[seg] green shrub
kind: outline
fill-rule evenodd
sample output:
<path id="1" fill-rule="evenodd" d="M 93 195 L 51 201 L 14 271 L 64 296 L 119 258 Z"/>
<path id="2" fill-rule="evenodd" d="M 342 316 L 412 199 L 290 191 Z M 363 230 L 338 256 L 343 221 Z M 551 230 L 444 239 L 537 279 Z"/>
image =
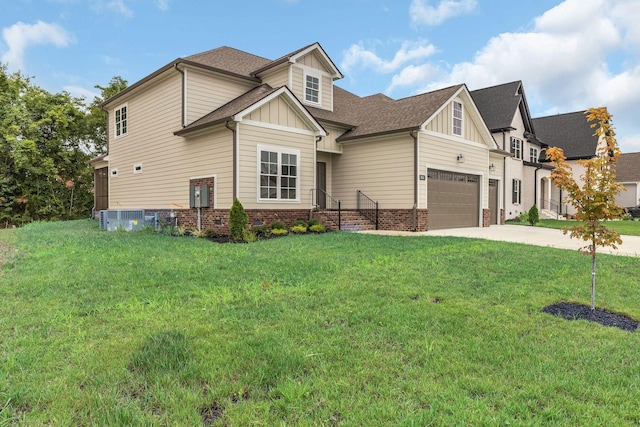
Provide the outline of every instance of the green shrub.
<path id="1" fill-rule="evenodd" d="M 276 236 L 280 236 L 288 234 L 288 230 L 287 230 L 283 228 L 275 228 L 271 230 L 271 234 Z"/>
<path id="2" fill-rule="evenodd" d="M 292 224 L 292 228 L 294 226 L 298 226 L 302 225 L 306 227 L 307 227 L 307 222 L 303 220 L 297 219 L 299 220 L 295 220 Z"/>
<path id="3" fill-rule="evenodd" d="M 243 234 L 243 240 L 247 242 L 255 242 L 257 239 L 255 232 L 251 231 L 247 231 L 245 230 Z"/>
<path id="4" fill-rule="evenodd" d="M 307 223 L 308 227 L 310 228 L 315 225 L 320 225 L 320 221 L 314 218 L 311 218 Z"/>
<path id="5" fill-rule="evenodd" d="M 528 214 L 527 212 L 523 212 L 521 213 L 514 219 L 518 222 L 528 222 Z"/>
<path id="6" fill-rule="evenodd" d="M 248 216 L 245 211 L 241 202 L 237 199 L 235 199 L 231 208 L 229 215 L 229 229 L 231 238 L 236 241 L 242 241 L 244 238 L 244 233 L 248 228 Z"/>
<path id="7" fill-rule="evenodd" d="M 531 226 L 535 226 L 536 224 L 539 220 L 539 212 L 537 206 L 534 204 L 529 210 L 527 215 L 528 217 L 528 221 Z"/>
<path id="8" fill-rule="evenodd" d="M 257 237 L 268 237 L 270 232 L 268 228 L 265 224 L 257 226 L 253 226 L 252 228 L 253 234 L 254 232 Z"/>
<path id="9" fill-rule="evenodd" d="M 295 234 L 303 234 L 307 232 L 307 229 L 306 225 L 293 225 L 290 230 Z"/>
<path id="10" fill-rule="evenodd" d="M 270 227 L 272 231 L 273 230 L 280 229 L 285 229 L 286 231 L 286 227 L 284 223 L 284 222 L 279 221 L 276 221 L 272 222 Z"/>
<path id="11" fill-rule="evenodd" d="M 217 237 L 217 233 L 215 229 L 211 227 L 204 229 L 203 233 L 203 237 L 208 238 L 213 238 Z"/>
<path id="12" fill-rule="evenodd" d="M 316 233 L 322 233 L 326 232 L 326 228 L 321 224 L 313 224 L 315 225 L 311 225 L 309 228 L 310 231 Z"/>

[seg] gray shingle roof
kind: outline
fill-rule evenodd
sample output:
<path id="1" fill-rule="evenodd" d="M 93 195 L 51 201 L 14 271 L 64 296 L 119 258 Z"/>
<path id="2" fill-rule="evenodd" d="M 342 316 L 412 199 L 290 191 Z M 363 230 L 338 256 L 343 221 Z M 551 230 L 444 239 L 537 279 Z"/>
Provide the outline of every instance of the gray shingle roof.
<path id="1" fill-rule="evenodd" d="M 493 131 L 500 129 L 505 129 L 511 127 L 514 118 L 519 106 L 523 99 L 523 95 L 519 93 L 522 85 L 522 81 L 513 82 L 472 91 L 470 93 L 478 109 L 489 129 Z"/>
<path id="2" fill-rule="evenodd" d="M 178 135 L 182 135 L 189 132 L 218 124 L 228 121 L 236 114 L 242 111 L 278 90 L 278 88 L 271 88 L 268 84 L 263 84 L 234 99 L 226 104 L 188 125 L 174 134 Z"/>
<path id="3" fill-rule="evenodd" d="M 616 172 L 616 179 L 620 182 L 640 182 L 640 152 L 636 152 L 634 153 L 627 153 L 620 156 L 617 163 Z"/>
<path id="4" fill-rule="evenodd" d="M 344 141 L 362 137 L 416 129 L 435 113 L 439 108 L 457 92 L 464 85 L 458 85 L 427 93 L 397 100 L 392 99 L 382 94 L 376 94 L 362 98 L 344 90 L 334 86 L 334 111 L 332 112 L 309 107 L 310 112 L 318 119 L 336 123 L 349 124 L 353 128 L 338 139 Z"/>
<path id="5" fill-rule="evenodd" d="M 584 110 L 576 112 L 561 114 L 533 119 L 537 137 L 547 144 L 551 147 L 558 147 L 562 148 L 567 159 L 572 159 L 591 158 L 595 156 L 597 147 L 598 139 L 586 118 Z"/>

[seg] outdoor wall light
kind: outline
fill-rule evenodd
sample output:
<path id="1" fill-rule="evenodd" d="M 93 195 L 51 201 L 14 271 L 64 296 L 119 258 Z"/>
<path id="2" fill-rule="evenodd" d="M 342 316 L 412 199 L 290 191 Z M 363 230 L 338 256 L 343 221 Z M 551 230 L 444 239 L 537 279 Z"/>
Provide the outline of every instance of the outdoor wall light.
<path id="1" fill-rule="evenodd" d="M 493 163 L 489 165 L 489 171 L 495 171 L 496 169 L 496 167 Z"/>
<path id="2" fill-rule="evenodd" d="M 464 163 L 465 159 L 463 155 L 464 154 L 458 154 L 456 159 L 458 163 Z"/>

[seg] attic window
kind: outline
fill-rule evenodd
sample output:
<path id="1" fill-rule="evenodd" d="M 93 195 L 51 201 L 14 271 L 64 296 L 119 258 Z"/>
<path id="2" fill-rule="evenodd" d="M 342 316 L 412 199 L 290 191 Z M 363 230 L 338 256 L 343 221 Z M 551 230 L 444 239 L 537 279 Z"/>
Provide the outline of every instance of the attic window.
<path id="1" fill-rule="evenodd" d="M 306 75 L 305 86 L 305 100 L 309 102 L 319 103 L 320 79 L 317 77 L 310 75 Z"/>
<path id="2" fill-rule="evenodd" d="M 455 135 L 462 136 L 463 110 L 462 102 L 455 101 L 453 103 L 453 134 Z"/>

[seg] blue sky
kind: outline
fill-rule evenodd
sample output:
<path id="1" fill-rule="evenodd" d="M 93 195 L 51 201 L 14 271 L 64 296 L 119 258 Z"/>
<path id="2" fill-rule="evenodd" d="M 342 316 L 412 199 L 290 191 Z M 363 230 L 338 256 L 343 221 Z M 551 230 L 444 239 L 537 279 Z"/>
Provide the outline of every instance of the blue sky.
<path id="1" fill-rule="evenodd" d="M 640 0 L 331 0 L 240 0 L 224 2 L 209 0 L 0 0 L 0 62 L 33 78 L 34 83 L 52 92 L 65 90 L 77 96 L 94 97 L 96 85 L 106 85 L 113 76 L 120 75 L 131 84 L 177 58 L 226 45 L 274 60 L 309 43 L 319 42 L 345 76 L 337 85 L 362 96 L 380 92 L 399 98 L 463 82 L 472 90 L 516 80 L 523 81 L 533 117 L 581 110 L 597 106 L 607 106 L 612 114 L 622 152 L 640 151 L 640 27 L 635 22 L 640 15 Z"/>

